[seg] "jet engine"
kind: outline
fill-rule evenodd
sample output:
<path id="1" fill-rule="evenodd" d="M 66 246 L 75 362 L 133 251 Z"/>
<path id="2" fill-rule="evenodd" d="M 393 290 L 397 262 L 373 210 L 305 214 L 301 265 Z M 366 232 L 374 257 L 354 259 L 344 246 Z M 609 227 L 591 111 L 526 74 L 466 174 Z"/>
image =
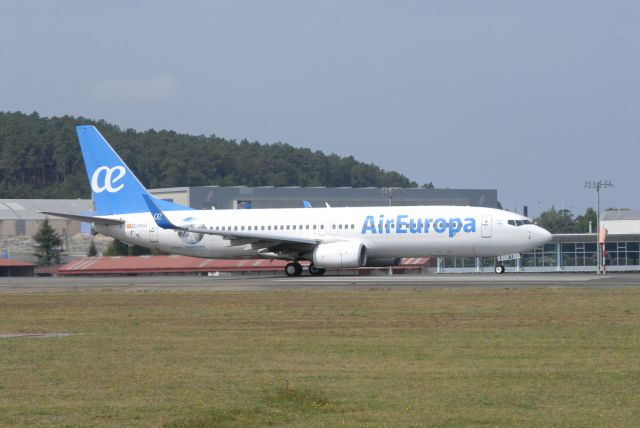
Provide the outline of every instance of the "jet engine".
<path id="1" fill-rule="evenodd" d="M 321 268 L 355 268 L 365 266 L 367 261 L 367 255 L 366 248 L 363 244 L 358 242 L 345 241 L 343 242 L 337 242 L 320 244 L 314 249 L 312 258 L 314 266 Z"/>
<path id="2" fill-rule="evenodd" d="M 383 267 L 398 266 L 401 260 L 400 258 L 368 258 L 366 263 L 366 267 Z"/>

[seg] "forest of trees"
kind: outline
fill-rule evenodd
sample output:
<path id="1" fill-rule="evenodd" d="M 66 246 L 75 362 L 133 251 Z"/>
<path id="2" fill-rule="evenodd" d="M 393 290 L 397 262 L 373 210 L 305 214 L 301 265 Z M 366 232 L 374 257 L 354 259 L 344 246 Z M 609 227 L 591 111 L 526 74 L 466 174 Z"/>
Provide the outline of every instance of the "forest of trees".
<path id="1" fill-rule="evenodd" d="M 207 185 L 288 186 L 417 187 L 416 183 L 395 171 L 385 171 L 377 166 L 356 161 L 353 157 L 343 157 L 303 148 L 296 148 L 284 143 L 262 144 L 255 142 L 227 140 L 214 136 L 193 136 L 164 130 L 139 132 L 131 129 L 123 130 L 110 123 L 71 116 L 44 118 L 35 113 L 0 112 L 0 198 L 90 198 L 86 174 L 74 127 L 79 124 L 94 124 L 144 184 L 150 188 Z"/>

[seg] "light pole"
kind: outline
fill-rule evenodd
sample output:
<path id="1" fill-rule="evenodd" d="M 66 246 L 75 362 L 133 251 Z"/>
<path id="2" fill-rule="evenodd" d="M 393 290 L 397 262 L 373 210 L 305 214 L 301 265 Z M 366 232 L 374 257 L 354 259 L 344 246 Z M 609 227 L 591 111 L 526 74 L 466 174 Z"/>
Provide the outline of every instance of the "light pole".
<path id="1" fill-rule="evenodd" d="M 594 189 L 596 190 L 597 200 L 597 208 L 596 213 L 597 217 L 596 224 L 596 241 L 597 263 L 597 274 L 601 274 L 602 258 L 602 254 L 599 242 L 600 230 L 600 188 L 606 188 L 613 187 L 613 182 L 606 180 L 585 180 L 584 185 L 585 188 Z"/>
<path id="2" fill-rule="evenodd" d="M 389 202 L 389 206 L 393 205 L 392 204 L 392 199 L 394 191 L 395 190 L 391 187 L 384 187 L 380 189 L 383 194 L 388 197 Z"/>

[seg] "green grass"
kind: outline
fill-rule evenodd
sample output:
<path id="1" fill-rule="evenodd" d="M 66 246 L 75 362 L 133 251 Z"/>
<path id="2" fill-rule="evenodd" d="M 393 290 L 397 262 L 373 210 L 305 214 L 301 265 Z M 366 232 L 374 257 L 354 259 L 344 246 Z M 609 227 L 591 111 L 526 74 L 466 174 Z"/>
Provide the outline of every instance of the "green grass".
<path id="1" fill-rule="evenodd" d="M 471 289 L 414 291 L 218 292 L 133 293 L 107 292 L 0 294 L 0 333 L 78 333 L 68 337 L 0 339 L 0 425 L 117 426 L 137 425 L 180 427 L 237 426 L 640 426 L 640 288 L 607 290 L 574 288 L 505 290 Z"/>

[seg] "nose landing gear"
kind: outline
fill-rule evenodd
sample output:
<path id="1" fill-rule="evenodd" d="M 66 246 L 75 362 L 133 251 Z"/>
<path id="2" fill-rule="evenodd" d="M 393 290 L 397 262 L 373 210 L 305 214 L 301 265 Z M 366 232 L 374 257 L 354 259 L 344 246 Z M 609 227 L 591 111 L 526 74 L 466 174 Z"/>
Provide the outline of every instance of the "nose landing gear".
<path id="1" fill-rule="evenodd" d="M 503 264 L 499 263 L 495 266 L 494 270 L 496 274 L 502 274 L 505 272 L 505 268 Z"/>

